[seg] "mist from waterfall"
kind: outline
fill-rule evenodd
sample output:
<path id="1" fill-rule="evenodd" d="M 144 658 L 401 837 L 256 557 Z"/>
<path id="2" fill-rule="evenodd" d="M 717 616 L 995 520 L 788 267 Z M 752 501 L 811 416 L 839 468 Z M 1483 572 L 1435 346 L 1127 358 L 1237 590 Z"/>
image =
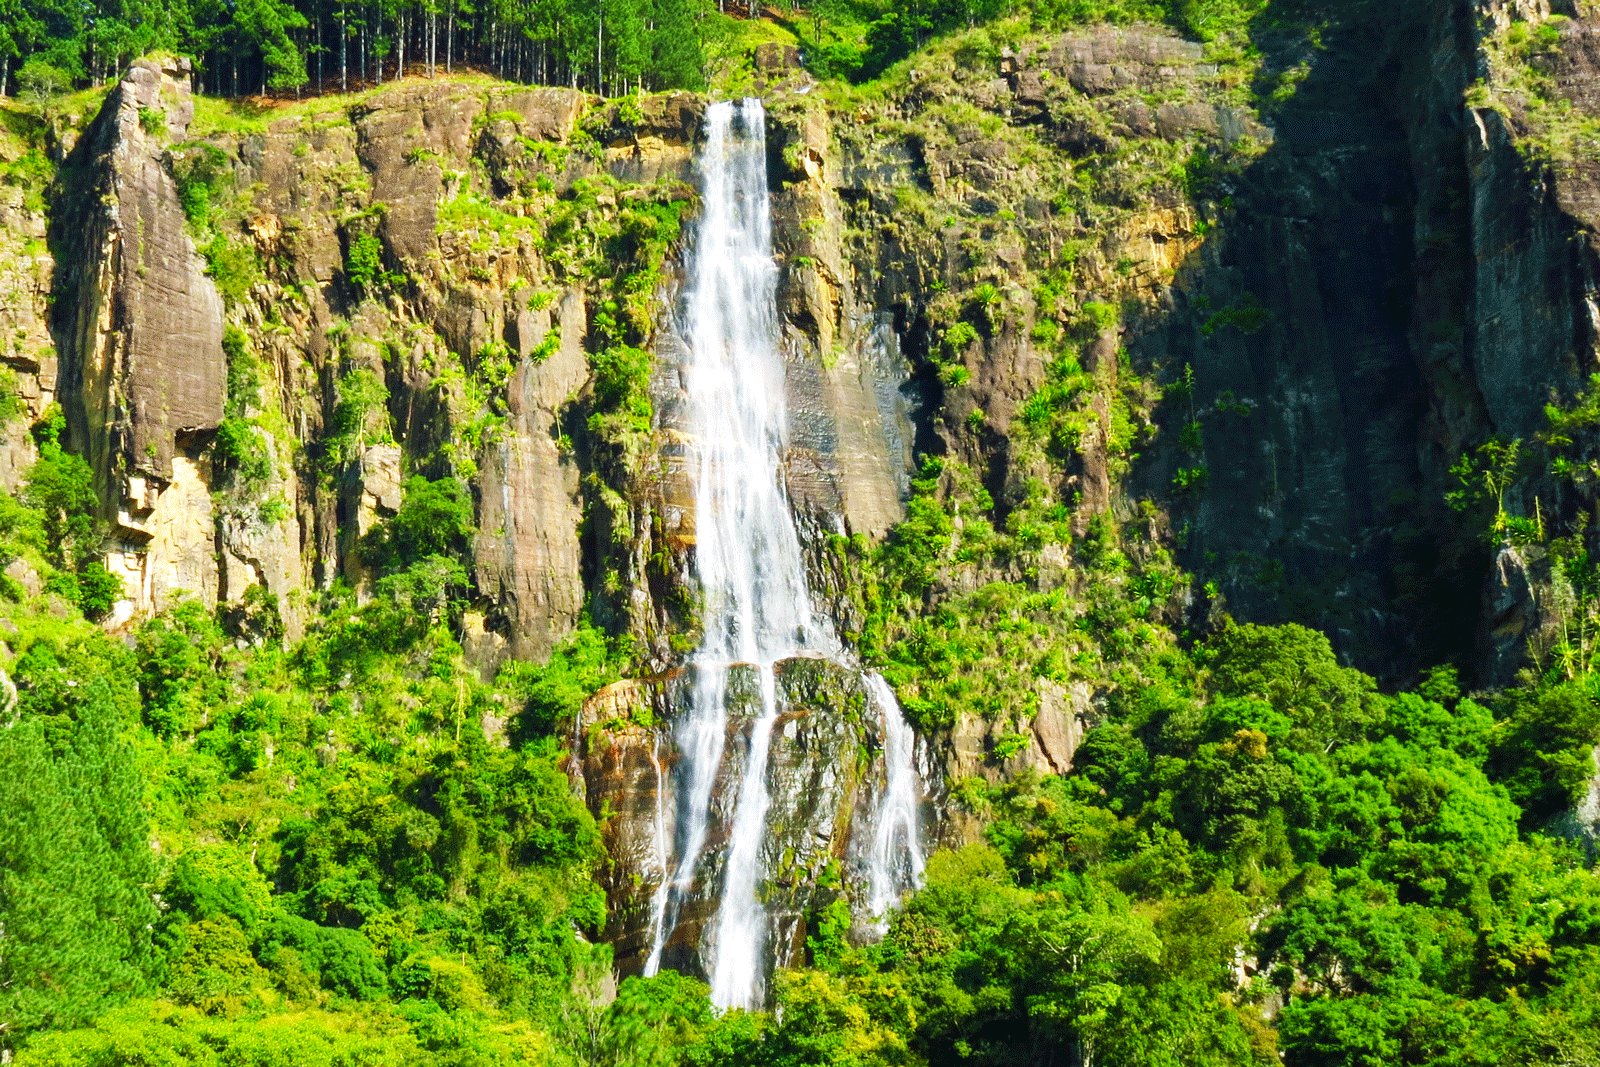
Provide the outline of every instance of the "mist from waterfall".
<path id="1" fill-rule="evenodd" d="M 760 897 L 770 795 L 767 770 L 773 730 L 782 712 L 775 665 L 792 656 L 809 655 L 850 662 L 830 623 L 815 611 L 807 582 L 801 542 L 783 480 L 782 458 L 787 438 L 784 374 L 776 301 L 778 271 L 771 244 L 764 108 L 758 99 L 712 104 L 705 115 L 705 140 L 698 163 L 703 209 L 688 261 L 681 324 L 689 352 L 685 373 L 695 495 L 695 570 L 702 596 L 702 641 L 691 662 L 693 682 L 675 733 L 681 761 L 673 777 L 677 831 L 670 836 L 676 859 L 661 855 L 664 877 L 655 894 L 646 975 L 658 972 L 684 902 L 697 889 L 713 829 L 714 792 L 728 741 L 730 668 L 743 664 L 757 672 L 758 709 L 750 722 L 722 867 L 723 877 L 717 909 L 700 946 L 715 1006 L 759 1008 L 771 959 L 769 920 Z M 884 724 L 887 778 L 874 824 L 869 896 L 876 913 L 920 878 L 922 861 L 917 826 L 918 785 L 912 754 L 914 739 L 887 684 L 874 673 L 863 678 Z"/>

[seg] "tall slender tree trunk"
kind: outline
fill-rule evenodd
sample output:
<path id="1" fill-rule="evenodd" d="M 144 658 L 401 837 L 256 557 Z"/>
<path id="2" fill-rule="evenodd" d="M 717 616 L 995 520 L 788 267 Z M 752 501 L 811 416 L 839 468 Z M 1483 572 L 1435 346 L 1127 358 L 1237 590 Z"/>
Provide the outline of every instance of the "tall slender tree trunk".
<path id="1" fill-rule="evenodd" d="M 446 69 L 447 75 L 453 71 L 453 31 L 455 19 L 455 0 L 448 0 L 451 6 L 447 14 L 446 31 Z"/>
<path id="2" fill-rule="evenodd" d="M 324 90 L 324 76 L 325 54 L 323 36 L 323 21 L 322 14 L 319 10 L 315 16 L 315 30 L 317 53 L 317 94 L 322 94 Z"/>
<path id="3" fill-rule="evenodd" d="M 340 65 L 341 93 L 348 93 L 348 51 L 347 0 L 340 0 L 339 16 L 340 50 Z"/>

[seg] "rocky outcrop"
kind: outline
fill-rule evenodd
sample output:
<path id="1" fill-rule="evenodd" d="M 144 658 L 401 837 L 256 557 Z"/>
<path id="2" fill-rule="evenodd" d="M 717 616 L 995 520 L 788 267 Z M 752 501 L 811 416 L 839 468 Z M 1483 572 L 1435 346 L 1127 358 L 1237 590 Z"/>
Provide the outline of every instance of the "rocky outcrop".
<path id="1" fill-rule="evenodd" d="M 28 427 L 55 398 L 59 363 L 48 323 L 56 263 L 47 246 L 47 222 L 43 201 L 43 175 L 38 175 L 31 184 L 0 183 L 0 368 L 0 409 L 6 416 L 0 423 L 0 486 L 15 491 L 28 467 L 36 457 Z M 28 156 L 30 147 L 0 134 L 0 163 L 20 167 Z M 35 160 L 44 158 L 33 148 Z"/>
<path id="2" fill-rule="evenodd" d="M 582 523 L 578 466 L 570 446 L 562 447 L 562 412 L 569 400 L 583 385 L 588 374 L 582 346 L 584 308 L 581 296 L 572 292 L 559 304 L 556 314 L 530 327 L 518 326 L 518 335 L 532 349 L 558 330 L 560 342 L 544 362 L 520 364 L 508 387 L 510 431 L 488 449 L 481 470 L 479 532 L 474 554 L 479 591 L 499 605 L 508 652 L 521 658 L 542 658 L 573 625 L 585 605 L 576 534 Z"/>
<path id="3" fill-rule="evenodd" d="M 486 104 L 481 95 L 467 87 L 414 84 L 398 88 L 353 112 L 358 156 L 375 189 L 374 198 L 382 204 L 377 227 L 387 251 L 399 261 L 412 267 L 421 266 L 435 248 L 439 206 L 444 190 L 443 166 L 465 162 L 470 156 L 472 131 Z"/>
<path id="4" fill-rule="evenodd" d="M 142 60 L 132 66 L 74 152 L 73 167 L 88 176 L 84 187 L 71 190 L 70 209 L 56 218 L 58 245 L 66 250 L 57 306 L 57 336 L 62 339 L 62 381 L 70 443 L 87 456 L 99 476 L 103 507 L 114 522 L 113 571 L 120 571 L 133 604 L 144 611 L 159 607 L 180 591 L 191 591 L 214 603 L 217 586 L 205 448 L 221 420 L 227 370 L 222 350 L 222 302 L 188 233 L 176 185 L 164 162 L 165 144 L 184 137 L 192 113 L 185 62 Z"/>
<path id="5" fill-rule="evenodd" d="M 878 537 L 903 516 L 915 434 L 914 422 L 924 401 L 911 383 L 911 367 L 900 352 L 899 339 L 869 289 L 862 290 L 844 247 L 845 211 L 841 196 L 842 175 L 830 117 L 820 102 L 807 95 L 782 98 L 775 108 L 769 155 L 778 186 L 773 199 L 774 241 L 781 265 L 778 300 L 788 358 L 786 383 L 791 411 L 791 450 L 785 461 L 789 492 L 817 526 L 839 525 L 844 531 Z"/>
<path id="6" fill-rule="evenodd" d="M 53 239 L 71 249 L 72 271 L 56 288 L 56 332 L 64 341 L 70 443 L 90 458 L 116 526 L 109 562 L 131 593 L 118 618 L 159 609 L 180 589 L 231 602 L 259 584 L 277 599 L 289 637 L 298 634 L 307 586 L 372 581 L 357 552 L 364 533 L 399 507 L 406 478 L 460 472 L 475 490 L 478 534 L 470 565 L 487 627 L 474 648 L 487 667 L 502 655 L 542 656 L 570 630 L 584 606 L 583 501 L 592 316 L 605 310 L 592 294 L 611 280 L 574 256 L 623 201 L 688 172 L 703 101 L 686 93 L 646 98 L 634 114 L 565 89 L 488 89 L 460 83 L 403 83 L 357 104 L 185 142 L 190 112 L 185 68 L 146 60 L 133 68 L 73 152 L 75 181 L 54 221 Z M 240 360 L 260 370 L 260 395 L 235 397 L 228 406 L 271 460 L 245 480 L 206 448 L 223 415 L 228 362 L 220 346 L 225 312 L 179 206 L 174 173 L 207 187 L 201 231 L 237 275 L 225 316 L 241 333 Z M 575 181 L 602 177 L 573 227 L 551 260 L 543 226 Z M 49 354 L 30 348 L 24 362 L 41 367 L 26 386 L 42 407 Z M 641 515 L 637 554 L 648 554 L 649 516 Z M 24 434 L 16 466 L 32 455 Z M 366 273 L 350 276 L 353 255 Z"/>

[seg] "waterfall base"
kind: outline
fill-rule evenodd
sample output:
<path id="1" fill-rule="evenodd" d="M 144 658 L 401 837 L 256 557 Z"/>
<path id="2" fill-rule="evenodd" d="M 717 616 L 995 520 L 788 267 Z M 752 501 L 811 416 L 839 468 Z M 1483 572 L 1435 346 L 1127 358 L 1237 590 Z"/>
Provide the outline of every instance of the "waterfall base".
<path id="1" fill-rule="evenodd" d="M 781 660 L 773 670 L 780 713 L 772 731 L 766 769 L 769 800 L 759 866 L 768 923 L 766 957 L 777 968 L 800 960 L 812 917 L 843 895 L 859 920 L 854 935 L 865 941 L 878 934 L 872 911 L 883 891 L 872 876 L 882 798 L 891 785 L 885 717 L 862 675 L 855 668 L 813 656 Z M 674 866 L 670 829 L 676 822 L 672 776 L 683 767 L 675 728 L 697 680 L 692 666 L 657 678 L 616 683 L 589 700 L 576 730 L 573 771 L 593 813 L 609 812 L 603 834 L 614 866 L 605 878 L 611 909 L 607 934 L 622 975 L 641 973 L 652 946 L 657 891 Z M 734 810 L 748 763 L 750 728 L 763 714 L 758 667 L 740 664 L 727 669 L 728 730 L 708 813 L 709 835 L 695 870 L 694 889 L 685 894 L 662 948 L 660 966 L 708 977 L 707 935 L 716 919 Z"/>

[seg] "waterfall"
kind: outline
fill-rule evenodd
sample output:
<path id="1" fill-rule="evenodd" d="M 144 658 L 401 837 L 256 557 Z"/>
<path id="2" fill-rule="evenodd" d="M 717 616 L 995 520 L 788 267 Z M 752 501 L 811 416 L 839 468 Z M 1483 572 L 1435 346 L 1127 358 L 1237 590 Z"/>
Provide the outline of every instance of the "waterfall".
<path id="1" fill-rule="evenodd" d="M 703 207 L 689 258 L 680 322 L 689 355 L 684 371 L 695 496 L 695 571 L 702 595 L 702 641 L 691 662 L 693 682 L 674 733 L 681 760 L 673 779 L 676 797 L 675 863 L 662 856 L 664 876 L 652 899 L 651 949 L 643 971 L 656 974 L 684 901 L 705 874 L 707 846 L 713 835 L 715 791 L 729 741 L 729 676 L 736 664 L 755 669 L 759 712 L 750 719 L 721 867 L 723 875 L 717 910 L 700 946 L 717 1007 L 759 1007 L 771 958 L 767 915 L 760 897 L 769 796 L 767 767 L 774 727 L 782 712 L 775 665 L 798 654 L 845 662 L 848 657 L 832 627 L 812 606 L 800 539 L 783 481 L 782 457 L 788 437 L 766 166 L 765 113 L 760 100 L 715 103 L 706 110 L 705 141 L 698 162 Z M 917 782 L 910 754 L 915 741 L 883 679 L 868 675 L 873 701 L 885 718 L 886 749 L 903 770 L 890 769 L 882 800 L 896 808 L 875 818 L 882 843 L 873 843 L 872 907 L 887 907 L 922 870 L 916 825 Z"/>
<path id="2" fill-rule="evenodd" d="M 915 765 L 915 738 L 886 680 L 875 671 L 864 674 L 867 689 L 883 720 L 886 781 L 878 804 L 868 868 L 868 903 L 873 920 L 882 926 L 888 909 L 898 902 L 902 888 L 921 884 L 924 866 L 918 814 L 920 785 Z"/>

